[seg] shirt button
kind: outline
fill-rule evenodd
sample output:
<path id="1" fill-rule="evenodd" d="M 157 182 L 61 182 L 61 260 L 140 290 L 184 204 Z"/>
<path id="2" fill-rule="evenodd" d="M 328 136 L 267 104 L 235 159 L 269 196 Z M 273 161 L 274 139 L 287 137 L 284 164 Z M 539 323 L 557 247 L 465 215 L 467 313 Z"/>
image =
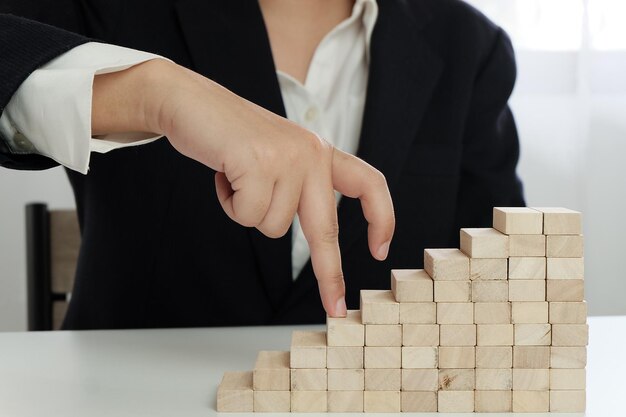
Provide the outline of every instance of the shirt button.
<path id="1" fill-rule="evenodd" d="M 316 107 L 310 107 L 305 113 L 305 120 L 308 122 L 312 122 L 316 120 L 318 116 L 318 111 Z"/>
<path id="2" fill-rule="evenodd" d="M 14 136 L 14 142 L 17 147 L 22 151 L 27 151 L 32 150 L 33 146 L 32 145 L 24 135 L 20 132 L 16 132 Z"/>

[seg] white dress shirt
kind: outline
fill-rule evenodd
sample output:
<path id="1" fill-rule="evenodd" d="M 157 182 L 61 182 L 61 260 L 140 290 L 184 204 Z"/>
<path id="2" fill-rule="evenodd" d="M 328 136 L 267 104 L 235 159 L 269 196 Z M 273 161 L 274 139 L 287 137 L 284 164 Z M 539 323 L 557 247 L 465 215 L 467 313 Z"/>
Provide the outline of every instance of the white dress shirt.
<path id="1" fill-rule="evenodd" d="M 25 80 L 13 96 L 0 118 L 0 133 L 11 141 L 10 147 L 18 152 L 42 154 L 69 168 L 87 174 L 91 152 L 105 153 L 122 147 L 144 144 L 160 138 L 146 133 L 133 133 L 109 135 L 94 138 L 91 134 L 91 111 L 93 79 L 95 75 L 123 70 L 159 56 L 135 50 L 99 43 L 87 43 L 71 50 L 36 70 Z M 342 22 L 326 35 L 315 50 L 304 85 L 286 73 L 276 71 L 288 119 L 318 134 L 339 149 L 352 154 L 357 152 L 366 94 L 369 60 L 369 44 L 378 13 L 377 0 L 356 0 L 350 17 Z M 296 278 L 310 257 L 309 248 L 296 215 L 292 230 L 292 275 Z"/>

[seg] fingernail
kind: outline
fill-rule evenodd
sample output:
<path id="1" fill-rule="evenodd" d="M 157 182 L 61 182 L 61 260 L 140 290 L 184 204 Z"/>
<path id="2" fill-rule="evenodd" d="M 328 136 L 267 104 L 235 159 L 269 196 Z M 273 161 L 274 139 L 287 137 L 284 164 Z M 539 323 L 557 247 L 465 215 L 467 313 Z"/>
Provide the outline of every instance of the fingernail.
<path id="1" fill-rule="evenodd" d="M 390 241 L 387 241 L 380 246 L 377 253 L 377 256 L 379 260 L 384 260 L 387 258 L 390 245 Z"/>
<path id="2" fill-rule="evenodd" d="M 335 311 L 335 317 L 345 317 L 347 314 L 347 309 L 345 299 L 346 298 L 342 297 L 341 298 L 337 300 Z"/>

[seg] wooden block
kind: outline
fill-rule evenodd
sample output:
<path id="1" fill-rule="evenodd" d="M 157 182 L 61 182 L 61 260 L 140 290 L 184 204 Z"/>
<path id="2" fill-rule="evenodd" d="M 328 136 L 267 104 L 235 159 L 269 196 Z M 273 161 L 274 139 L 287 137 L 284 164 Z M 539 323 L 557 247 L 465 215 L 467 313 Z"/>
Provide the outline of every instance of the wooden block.
<path id="1" fill-rule="evenodd" d="M 548 207 L 536 208 L 532 208 L 543 213 L 543 222 L 544 220 L 543 234 L 548 235 L 578 235 L 582 234 L 582 214 L 576 211 L 564 208 L 552 208 Z"/>
<path id="2" fill-rule="evenodd" d="M 323 391 L 327 390 L 327 369 L 291 369 L 291 391 Z"/>
<path id="3" fill-rule="evenodd" d="M 512 346 L 514 342 L 514 331 L 512 324 L 482 324 L 477 326 L 477 345 L 482 346 Z"/>
<path id="4" fill-rule="evenodd" d="M 547 346 L 551 344 L 551 324 L 514 324 L 514 339 L 515 345 L 524 345 Z"/>
<path id="5" fill-rule="evenodd" d="M 586 369 L 550 369 L 550 390 L 584 390 L 586 387 Z"/>
<path id="6" fill-rule="evenodd" d="M 328 369 L 328 391 L 364 391 L 364 369 Z"/>
<path id="7" fill-rule="evenodd" d="M 291 412 L 327 412 L 327 406 L 328 402 L 327 391 L 291 391 Z"/>
<path id="8" fill-rule="evenodd" d="M 476 347 L 439 347 L 439 369 L 470 368 L 475 368 L 476 351 Z"/>
<path id="9" fill-rule="evenodd" d="M 511 303 L 512 313 L 512 318 L 511 322 L 515 324 L 534 323 L 548 323 L 548 302 L 542 301 L 536 302 L 515 302 Z"/>
<path id="10" fill-rule="evenodd" d="M 400 391 L 364 391 L 364 412 L 369 413 L 396 412 L 400 412 L 401 408 L 401 404 Z"/>
<path id="11" fill-rule="evenodd" d="M 578 412 L 584 412 L 586 407 L 586 390 L 566 390 L 562 391 L 558 390 L 550 390 L 550 412 L 565 412 L 569 413 Z"/>
<path id="12" fill-rule="evenodd" d="M 476 325 L 472 324 L 459 325 L 453 324 L 451 325 L 440 325 L 440 346 L 476 346 Z"/>
<path id="13" fill-rule="evenodd" d="M 285 391 L 274 391 L 254 390 L 253 396 L 254 402 L 254 412 L 291 412 L 291 392 L 287 390 Z"/>
<path id="14" fill-rule="evenodd" d="M 434 300 L 437 302 L 467 302 L 471 301 L 471 281 L 434 281 Z"/>
<path id="15" fill-rule="evenodd" d="M 543 214 L 530 208 L 522 207 L 493 207 L 493 228 L 507 235 L 515 234 L 518 235 L 541 235 L 543 231 Z"/>
<path id="16" fill-rule="evenodd" d="M 433 280 L 423 269 L 395 269 L 391 271 L 391 289 L 395 299 L 398 302 L 433 302 Z"/>
<path id="17" fill-rule="evenodd" d="M 507 258 L 472 258 L 470 261 L 470 280 L 507 280 Z"/>
<path id="18" fill-rule="evenodd" d="M 403 391 L 401 394 L 401 412 L 437 412 L 437 392 L 417 391 Z"/>
<path id="19" fill-rule="evenodd" d="M 476 383 L 475 390 L 512 390 L 512 369 L 502 369 L 476 369 Z"/>
<path id="20" fill-rule="evenodd" d="M 537 413 L 548 412 L 550 407 L 549 391 L 512 391 L 513 398 L 512 411 L 515 413 Z"/>
<path id="21" fill-rule="evenodd" d="M 491 369 L 504 369 L 511 368 L 513 363 L 512 358 L 513 358 L 512 347 L 504 346 L 476 346 L 476 368 Z"/>
<path id="22" fill-rule="evenodd" d="M 425 249 L 424 254 L 424 270 L 431 276 L 433 280 L 459 280 L 464 281 L 469 280 L 469 258 L 462 252 L 458 249 Z"/>
<path id="23" fill-rule="evenodd" d="M 517 302 L 522 301 L 546 301 L 546 281 L 542 280 L 512 280 L 507 283 L 509 283 L 509 301 L 513 301 Z"/>
<path id="24" fill-rule="evenodd" d="M 474 309 L 474 323 L 479 324 L 506 324 L 511 323 L 511 304 L 508 302 L 498 302 L 492 303 L 486 302 L 488 303 L 473 303 Z"/>
<path id="25" fill-rule="evenodd" d="M 292 333 L 290 356 L 290 368 L 326 368 L 327 364 L 326 360 L 327 352 L 326 331 L 299 331 L 297 330 Z"/>
<path id="26" fill-rule="evenodd" d="M 364 356 L 364 368 L 401 368 L 402 347 L 365 347 Z"/>
<path id="27" fill-rule="evenodd" d="M 548 280 L 580 280 L 584 279 L 584 258 L 547 258 L 547 266 L 546 275 Z"/>
<path id="28" fill-rule="evenodd" d="M 572 369 L 585 368 L 587 361 L 587 350 L 585 346 L 577 347 L 558 347 L 554 346 L 551 347 L 550 366 L 551 368 L 564 369 Z"/>
<path id="29" fill-rule="evenodd" d="M 217 392 L 217 412 L 253 412 L 253 401 L 252 372 L 247 372 L 225 372 Z"/>
<path id="30" fill-rule="evenodd" d="M 362 320 L 362 324 L 399 324 L 399 303 L 396 301 L 392 292 L 387 290 L 360 290 L 360 301 Z"/>
<path id="31" fill-rule="evenodd" d="M 587 324 L 554 324 L 552 327 L 553 331 L 552 346 L 567 346 L 571 347 L 578 346 L 584 346 L 588 345 L 589 327 Z"/>
<path id="32" fill-rule="evenodd" d="M 586 323 L 587 317 L 587 303 L 584 301 L 580 302 L 549 302 L 549 322 L 555 324 L 582 324 Z"/>
<path id="33" fill-rule="evenodd" d="M 475 370 L 464 368 L 462 369 L 440 369 L 439 372 L 438 387 L 439 391 L 445 390 L 460 391 L 465 391 L 474 390 L 475 386 Z"/>
<path id="34" fill-rule="evenodd" d="M 290 352 L 276 351 L 259 351 L 253 372 L 253 387 L 255 391 L 259 390 L 266 391 L 289 391 L 290 387 Z"/>
<path id="35" fill-rule="evenodd" d="M 509 390 L 485 391 L 477 390 L 475 393 L 475 412 L 479 413 L 484 412 L 491 412 L 489 413 L 498 412 L 503 413 L 512 411 L 512 392 Z"/>
<path id="36" fill-rule="evenodd" d="M 398 324 L 388 325 L 365 325 L 366 329 L 365 336 L 365 346 L 402 346 L 403 333 L 402 329 L 402 325 Z"/>
<path id="37" fill-rule="evenodd" d="M 509 257 L 546 257 L 546 235 L 509 235 Z"/>
<path id="38" fill-rule="evenodd" d="M 542 257 L 512 257 L 508 259 L 508 279 L 514 280 L 518 279 L 529 280 L 542 280 L 546 279 L 546 258 Z"/>
<path id="39" fill-rule="evenodd" d="M 496 230 L 491 228 L 465 228 L 460 230 L 460 250 L 471 258 L 508 258 L 508 236 L 503 234 Z"/>
<path id="40" fill-rule="evenodd" d="M 364 394 L 362 390 L 353 390 L 349 391 L 328 391 L 328 412 L 363 412 L 364 408 Z"/>
<path id="41" fill-rule="evenodd" d="M 439 325 L 435 324 L 420 325 L 418 324 L 406 324 L 402 326 L 402 346 L 439 346 Z"/>
<path id="42" fill-rule="evenodd" d="M 437 323 L 442 324 L 473 324 L 474 320 L 474 303 L 469 302 L 461 303 L 451 303 L 439 302 L 436 303 Z"/>
<path id="43" fill-rule="evenodd" d="M 530 369 L 546 369 L 550 367 L 550 362 L 551 346 L 514 346 L 513 351 L 513 368 Z"/>
<path id="44" fill-rule="evenodd" d="M 360 310 L 348 310 L 346 318 L 337 318 L 327 317 L 327 340 L 328 346 L 364 346 L 364 340 L 365 328 L 361 321 L 361 314 Z"/>
<path id="45" fill-rule="evenodd" d="M 399 303 L 400 321 L 401 324 L 433 324 L 437 322 L 436 319 L 437 303 L 431 302 L 422 302 L 418 303 Z"/>
<path id="46" fill-rule="evenodd" d="M 584 240 L 582 235 L 549 235 L 546 240 L 546 256 L 552 258 L 582 258 L 584 254 Z"/>
<path id="47" fill-rule="evenodd" d="M 392 369 L 365 369 L 365 391 L 401 391 L 401 369 L 397 368 Z"/>
<path id="48" fill-rule="evenodd" d="M 457 412 L 474 412 L 474 391 L 438 391 L 438 412 L 456 413 Z"/>
<path id="49" fill-rule="evenodd" d="M 549 369 L 527 369 L 513 368 L 513 390 L 532 391 L 545 391 L 549 390 L 550 382 L 550 376 Z"/>
<path id="50" fill-rule="evenodd" d="M 402 347 L 401 356 L 401 367 L 404 368 L 424 369 L 429 368 L 437 368 L 438 364 L 438 347 Z"/>
<path id="51" fill-rule="evenodd" d="M 402 391 L 438 391 L 438 369 L 402 369 Z"/>
<path id="52" fill-rule="evenodd" d="M 472 281 L 472 301 L 477 302 L 505 302 L 509 301 L 509 281 L 497 280 L 499 281 Z"/>
<path id="53" fill-rule="evenodd" d="M 553 280 L 546 280 L 546 301 L 583 301 L 584 297 L 584 280 Z"/>
<path id="54" fill-rule="evenodd" d="M 327 365 L 328 369 L 350 369 L 363 368 L 364 358 L 364 348 L 355 346 L 349 347 L 332 346 L 327 348 Z"/>

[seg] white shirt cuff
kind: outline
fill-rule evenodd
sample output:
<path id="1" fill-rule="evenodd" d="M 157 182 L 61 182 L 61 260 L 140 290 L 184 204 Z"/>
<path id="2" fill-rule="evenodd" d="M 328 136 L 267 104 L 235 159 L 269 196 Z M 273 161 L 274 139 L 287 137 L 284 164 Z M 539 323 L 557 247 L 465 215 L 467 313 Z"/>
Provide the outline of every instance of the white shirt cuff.
<path id="1" fill-rule="evenodd" d="M 91 42 L 77 47 L 56 58 L 35 71 L 26 79 L 15 93 L 0 118 L 0 133 L 10 141 L 9 145 L 17 153 L 37 153 L 48 157 L 69 168 L 85 174 L 88 170 L 91 151 L 103 153 L 118 148 L 144 144 L 162 137 L 144 133 L 130 133 L 101 136 L 97 139 L 91 136 L 91 117 L 93 80 L 95 75 L 121 71 L 148 60 L 162 58 L 157 55 L 113 45 Z"/>

